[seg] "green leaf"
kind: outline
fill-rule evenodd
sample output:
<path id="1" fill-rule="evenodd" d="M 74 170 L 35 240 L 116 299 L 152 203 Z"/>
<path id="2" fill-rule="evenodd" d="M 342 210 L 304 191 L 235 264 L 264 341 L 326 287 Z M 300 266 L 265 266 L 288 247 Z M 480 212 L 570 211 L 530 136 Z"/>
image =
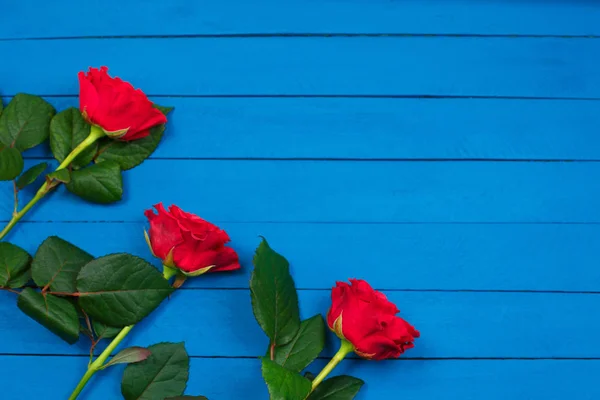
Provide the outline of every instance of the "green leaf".
<path id="1" fill-rule="evenodd" d="M 21 154 L 17 149 L 9 147 L 0 147 L 0 181 L 4 181 L 11 180 L 15 179 L 20 174 L 24 167 L 24 161 Z"/>
<path id="2" fill-rule="evenodd" d="M 0 142 L 4 143 L 6 146 L 14 148 L 22 152 L 38 145 L 45 141 L 49 135 L 50 122 L 55 113 L 54 108 L 48 103 L 40 97 L 21 93 L 16 95 L 8 105 L 0 117 Z"/>
<path id="3" fill-rule="evenodd" d="M 24 250 L 17 246 L 7 242 L 0 242 L 0 287 L 18 288 L 23 286 L 28 282 L 31 277 L 30 265 L 31 261 L 30 255 Z"/>
<path id="4" fill-rule="evenodd" d="M 290 342 L 285 345 L 275 348 L 274 361 L 280 365 L 292 371 L 299 372 L 305 368 L 320 354 L 324 347 L 325 341 L 326 330 L 324 321 L 321 315 L 317 315 L 302 322 L 299 330 L 296 336 Z"/>
<path id="5" fill-rule="evenodd" d="M 91 202 L 105 204 L 115 202 L 121 199 L 123 192 L 121 170 L 117 163 L 110 161 L 106 161 L 79 170 L 71 172 L 71 179 L 67 186 L 68 190 L 82 198 Z"/>
<path id="6" fill-rule="evenodd" d="M 128 364 L 140 362 L 147 359 L 151 354 L 151 350 L 141 347 L 134 346 L 122 350 L 113 357 L 112 357 L 110 361 L 101 367 L 100 370 L 105 369 L 113 365 L 122 364 Z"/>
<path id="7" fill-rule="evenodd" d="M 95 320 L 92 321 L 92 326 L 95 334 L 98 339 L 107 339 L 112 338 L 118 335 L 122 328 L 118 327 L 115 327 L 107 325 Z"/>
<path id="8" fill-rule="evenodd" d="M 281 346 L 291 341 L 298 332 L 300 325 L 298 298 L 292 277 L 289 271 L 289 264 L 286 259 L 271 249 L 264 238 L 256 251 L 254 262 L 255 267 L 252 273 L 250 283 L 252 305 L 255 318 L 263 330 L 271 340 L 271 343 Z"/>
<path id="9" fill-rule="evenodd" d="M 31 184 L 45 171 L 48 166 L 46 162 L 41 163 L 37 164 L 30 168 L 19 177 L 16 182 L 17 188 L 20 190 L 27 186 Z"/>
<path id="10" fill-rule="evenodd" d="M 84 265 L 93 260 L 93 256 L 70 243 L 56 236 L 51 236 L 44 241 L 39 247 L 34 257 L 31 269 L 34 282 L 40 287 L 49 287 L 52 292 L 75 293 L 77 290 L 75 282 L 80 271 Z"/>
<path id="11" fill-rule="evenodd" d="M 341 375 L 326 380 L 321 383 L 308 398 L 308 400 L 353 400 L 357 394 L 364 383 L 365 382 L 360 379 L 345 375 Z"/>
<path id="12" fill-rule="evenodd" d="M 63 183 L 67 184 L 69 183 L 71 179 L 71 175 L 69 170 L 67 169 L 61 169 L 51 173 L 46 176 L 47 181 L 51 183 Z"/>
<path id="13" fill-rule="evenodd" d="M 150 129 L 150 135 L 144 138 L 129 142 L 124 142 L 108 138 L 102 139 L 98 153 L 96 157 L 96 162 L 113 161 L 119 164 L 122 170 L 129 170 L 139 165 L 154 152 L 161 140 L 165 130 L 165 125 L 159 125 Z M 165 116 L 174 109 L 171 107 L 164 107 L 154 104 L 155 108 L 159 109 Z"/>
<path id="14" fill-rule="evenodd" d="M 185 389 L 189 372 L 189 358 L 183 343 L 160 343 L 149 347 L 151 354 L 149 358 L 139 363 L 127 365 L 122 378 L 121 391 L 125 400 L 153 400 L 182 395 Z"/>
<path id="15" fill-rule="evenodd" d="M 150 264 L 141 258 L 127 254 L 122 253 L 105 256 L 92 261 L 83 267 L 77 279 L 77 287 L 79 294 L 79 304 L 88 315 L 101 322 L 115 327 L 135 324 L 139 322 L 153 310 L 174 290 L 164 278 L 161 273 Z"/>
<path id="16" fill-rule="evenodd" d="M 90 135 L 91 126 L 85 120 L 78 109 L 73 107 L 59 113 L 52 119 L 50 127 L 50 145 L 53 155 L 59 162 L 63 162 L 68 155 L 84 140 Z M 88 165 L 93 159 L 97 151 L 98 144 L 94 143 L 85 150 L 70 164 L 77 168 Z"/>
<path id="17" fill-rule="evenodd" d="M 27 315 L 57 335 L 70 344 L 77 342 L 79 335 L 79 321 L 77 311 L 73 303 L 66 299 L 54 296 L 50 294 L 43 294 L 30 288 L 26 288 L 19 294 L 17 303 L 18 307 Z"/>
<path id="18" fill-rule="evenodd" d="M 262 374 L 264 379 L 267 384 L 270 396 L 270 400 L 305 400 L 310 393 L 312 386 L 311 382 L 299 374 L 291 371 L 266 358 L 262 358 Z"/>
<path id="19" fill-rule="evenodd" d="M 129 142 L 124 142 L 115 140 L 108 138 L 102 142 L 96 161 L 97 162 L 113 161 L 120 165 L 122 170 L 128 170 L 133 168 L 140 164 L 154 152 L 158 145 L 162 137 L 165 130 L 165 125 L 160 125 L 151 129 L 150 135 L 144 138 Z"/>

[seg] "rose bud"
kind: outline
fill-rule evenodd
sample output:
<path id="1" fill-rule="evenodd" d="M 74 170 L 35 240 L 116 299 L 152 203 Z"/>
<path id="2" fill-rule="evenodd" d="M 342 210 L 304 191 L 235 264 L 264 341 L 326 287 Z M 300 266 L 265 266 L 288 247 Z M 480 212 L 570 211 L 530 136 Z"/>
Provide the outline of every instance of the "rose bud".
<path id="1" fill-rule="evenodd" d="M 168 212 L 160 202 L 155 207 L 157 214 L 151 209 L 144 212 L 150 223 L 149 233 L 145 232 L 147 241 L 154 256 L 162 260 L 166 267 L 179 269 L 182 273 L 188 276 L 197 276 L 207 272 L 214 272 L 236 270 L 240 268 L 238 254 L 231 248 L 224 245 L 231 240 L 225 231 L 193 214 L 185 212 L 175 205 L 170 206 Z"/>
<path id="2" fill-rule="evenodd" d="M 130 141 L 143 138 L 150 134 L 150 128 L 167 122 L 165 115 L 158 109 L 154 105 L 140 89 L 135 89 L 130 83 L 122 81 L 119 77 L 113 78 L 107 74 L 108 68 L 103 66 L 99 69 L 91 67 L 87 73 L 79 72 L 80 94 L 80 110 L 87 121 L 92 124 L 100 127 L 109 137 L 123 141 Z"/>
<path id="3" fill-rule="evenodd" d="M 328 326 L 338 337 L 351 343 L 356 354 L 367 359 L 381 360 L 389 358 L 397 358 L 406 350 L 414 347 L 414 339 L 419 337 L 420 333 L 406 321 L 395 315 L 400 312 L 397 307 L 387 299 L 385 295 L 375 290 L 365 280 L 350 279 L 351 285 L 344 282 L 337 282 L 331 293 L 332 305 L 327 316 Z"/>

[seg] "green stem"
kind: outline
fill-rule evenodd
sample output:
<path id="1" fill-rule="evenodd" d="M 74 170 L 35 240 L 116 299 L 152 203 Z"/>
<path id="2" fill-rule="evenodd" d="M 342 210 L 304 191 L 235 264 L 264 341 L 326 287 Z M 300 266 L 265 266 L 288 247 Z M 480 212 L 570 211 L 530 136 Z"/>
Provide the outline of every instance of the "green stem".
<path id="1" fill-rule="evenodd" d="M 82 378 L 69 398 L 69 400 L 75 400 L 79 395 L 87 383 L 96 372 L 103 369 L 105 363 L 109 356 L 129 333 L 135 325 L 124 327 L 118 334 L 98 357 L 97 359 L 88 366 L 88 369 Z M 164 278 L 168 280 L 176 270 L 165 266 L 163 273 Z"/>
<path id="2" fill-rule="evenodd" d="M 350 353 L 354 351 L 354 347 L 351 343 L 346 340 L 342 339 L 340 347 L 338 351 L 330 361 L 317 376 L 312 382 L 312 392 L 316 388 L 339 363 Z"/>
<path id="3" fill-rule="evenodd" d="M 129 333 L 133 329 L 134 325 L 124 327 L 119 333 L 111 342 L 107 347 L 93 363 L 91 363 L 86 372 L 82 378 L 69 398 L 69 400 L 75 400 L 81 392 L 85 386 L 92 376 L 104 366 L 104 364 L 110 355 L 121 342 Z"/>
<path id="4" fill-rule="evenodd" d="M 55 187 L 55 183 L 51 183 L 46 181 L 41 187 L 29 203 L 20 211 L 14 214 L 10 221 L 0 233 L 0 240 L 2 240 L 8 233 L 22 218 L 32 207 Z M 92 126 L 89 136 L 80 143 L 64 160 L 57 168 L 56 171 L 66 168 L 71 164 L 76 157 L 105 135 L 104 131 L 100 128 L 96 126 Z"/>

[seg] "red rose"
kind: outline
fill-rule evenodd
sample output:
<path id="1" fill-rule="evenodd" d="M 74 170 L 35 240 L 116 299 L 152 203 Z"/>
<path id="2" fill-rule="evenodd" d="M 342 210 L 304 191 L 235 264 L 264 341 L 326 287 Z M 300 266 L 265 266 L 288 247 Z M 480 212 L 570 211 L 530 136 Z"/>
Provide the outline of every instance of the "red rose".
<path id="1" fill-rule="evenodd" d="M 240 269 L 238 254 L 231 248 L 224 245 L 231 240 L 227 233 L 218 227 L 194 215 L 183 211 L 175 205 L 170 206 L 168 212 L 160 203 L 155 205 L 158 215 L 151 209 L 146 211 L 145 215 L 150 223 L 149 237 L 147 239 L 154 255 L 162 260 L 164 265 L 177 268 L 189 275 L 198 275 L 209 271 L 213 272 L 235 270 Z"/>
<path id="2" fill-rule="evenodd" d="M 327 316 L 327 321 L 330 328 L 337 336 L 350 342 L 359 356 L 369 359 L 379 360 L 398 357 L 406 350 L 414 347 L 413 341 L 420 336 L 419 332 L 407 322 L 396 315 L 399 311 L 395 305 L 388 300 L 385 295 L 373 289 L 368 283 L 363 280 L 350 279 L 351 285 L 344 282 L 337 282 L 332 291 L 332 305 Z"/>
<path id="3" fill-rule="evenodd" d="M 141 90 L 133 88 L 132 84 L 122 81 L 119 77 L 113 78 L 109 76 L 107 67 L 101 67 L 100 69 L 90 68 L 87 74 L 83 72 L 79 72 L 80 92 L 80 109 L 86 120 L 92 124 L 100 126 L 109 136 L 124 141 L 129 141 L 144 138 L 150 134 L 150 128 L 167 122 L 165 115 L 159 111 Z"/>

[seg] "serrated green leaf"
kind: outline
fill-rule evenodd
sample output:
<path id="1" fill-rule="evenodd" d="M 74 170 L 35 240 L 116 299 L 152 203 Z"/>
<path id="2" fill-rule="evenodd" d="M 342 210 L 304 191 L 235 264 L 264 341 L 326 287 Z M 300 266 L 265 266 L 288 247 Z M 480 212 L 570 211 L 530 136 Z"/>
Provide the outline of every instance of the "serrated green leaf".
<path id="1" fill-rule="evenodd" d="M 31 259 L 30 255 L 24 250 L 17 246 L 7 242 L 0 242 L 0 287 L 18 288 L 23 286 L 28 282 L 31 277 L 31 273 L 30 269 Z"/>
<path id="2" fill-rule="evenodd" d="M 296 336 L 287 344 L 275 348 L 274 356 L 274 361 L 280 365 L 294 372 L 300 372 L 305 368 L 320 354 L 324 347 L 325 343 L 326 330 L 324 321 L 321 315 L 317 315 L 302 322 L 299 330 Z"/>
<path id="3" fill-rule="evenodd" d="M 311 391 L 312 385 L 310 381 L 299 374 L 291 371 L 266 358 L 262 358 L 262 375 L 267 385 L 270 396 L 270 400 L 305 400 Z"/>
<path id="4" fill-rule="evenodd" d="M 0 181 L 4 181 L 11 180 L 15 179 L 22 171 L 24 167 L 24 161 L 21 154 L 17 149 L 9 147 L 3 147 L 0 144 Z"/>
<path id="5" fill-rule="evenodd" d="M 27 315 L 57 335 L 70 344 L 77 342 L 79 335 L 79 321 L 77 311 L 73 303 L 66 299 L 57 297 L 50 294 L 43 294 L 30 288 L 26 288 L 19 294 L 17 303 L 18 307 Z"/>
<path id="6" fill-rule="evenodd" d="M 353 400 L 357 394 L 364 383 L 365 382 L 360 379 L 345 375 L 341 375 L 326 380 L 321 383 L 308 398 L 308 400 Z"/>
<path id="7" fill-rule="evenodd" d="M 153 153 L 157 147 L 162 137 L 165 130 L 165 125 L 160 125 L 151 129 L 150 135 L 144 138 L 129 142 L 123 142 L 107 138 L 101 143 L 96 162 L 114 161 L 119 164 L 122 170 L 129 170 L 139 165 Z"/>
<path id="8" fill-rule="evenodd" d="M 31 269 L 34 282 L 40 287 L 49 287 L 51 291 L 66 293 L 75 293 L 77 290 L 75 282 L 79 273 L 83 266 L 93 260 L 93 256 L 70 243 L 56 236 L 51 236 L 44 241 L 39 247 L 34 257 Z"/>
<path id="9" fill-rule="evenodd" d="M 51 173 L 46 176 L 46 180 L 49 182 L 54 183 L 65 183 L 65 184 L 69 183 L 71 179 L 71 175 L 69 170 L 67 169 L 61 169 Z"/>
<path id="10" fill-rule="evenodd" d="M 121 391 L 125 400 L 154 400 L 183 395 L 189 375 L 189 357 L 182 343 L 160 343 L 149 347 L 151 354 L 147 359 L 139 363 L 128 365 L 125 369 L 122 380 Z"/>
<path id="11" fill-rule="evenodd" d="M 153 310 L 174 290 L 157 269 L 141 258 L 127 254 L 123 253 L 105 256 L 91 261 L 82 268 L 76 283 L 79 294 L 79 304 L 86 313 L 94 319 L 114 327 L 132 325 L 138 323 Z"/>
<path id="12" fill-rule="evenodd" d="M 26 171 L 17 179 L 16 184 L 18 189 L 20 190 L 27 186 L 31 184 L 45 171 L 48 165 L 45 161 L 41 163 L 37 164 L 30 168 Z"/>
<path id="13" fill-rule="evenodd" d="M 110 326 L 102 323 L 98 321 L 93 320 L 92 325 L 94 332 L 95 336 L 99 339 L 107 339 L 112 338 L 118 335 L 118 334 L 123 328 Z"/>
<path id="14" fill-rule="evenodd" d="M 55 113 L 54 108 L 40 97 L 21 93 L 15 96 L 8 105 L 0 117 L 0 142 L 21 152 L 36 146 L 45 141 L 49 135 L 50 122 Z"/>
<path id="15" fill-rule="evenodd" d="M 79 109 L 73 107 L 59 113 L 52 119 L 50 127 L 50 145 L 53 155 L 59 162 L 63 162 L 68 155 L 84 140 L 90 135 L 91 126 L 84 119 Z M 86 166 L 92 161 L 97 151 L 98 144 L 94 143 L 81 153 L 77 157 L 71 164 L 73 166 L 77 168 Z"/>
<path id="16" fill-rule="evenodd" d="M 286 259 L 271 249 L 264 238 L 256 251 L 254 259 L 254 269 L 251 276 L 250 285 L 252 305 L 255 318 L 263 330 L 271 340 L 271 343 L 281 346 L 291 341 L 298 332 L 300 325 L 298 298 L 293 279 L 289 271 L 289 264 Z"/>
<path id="17" fill-rule="evenodd" d="M 122 350 L 113 357 L 112 357 L 110 361 L 100 368 L 102 370 L 114 365 L 121 364 L 130 364 L 140 362 L 147 359 L 151 354 L 150 350 L 142 347 L 133 346 Z"/>
<path id="18" fill-rule="evenodd" d="M 66 186 L 69 191 L 90 202 L 106 204 L 118 201 L 122 198 L 123 191 L 122 182 L 121 170 L 118 164 L 112 161 L 106 161 L 75 171 L 71 171 L 71 180 Z"/>

